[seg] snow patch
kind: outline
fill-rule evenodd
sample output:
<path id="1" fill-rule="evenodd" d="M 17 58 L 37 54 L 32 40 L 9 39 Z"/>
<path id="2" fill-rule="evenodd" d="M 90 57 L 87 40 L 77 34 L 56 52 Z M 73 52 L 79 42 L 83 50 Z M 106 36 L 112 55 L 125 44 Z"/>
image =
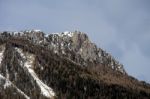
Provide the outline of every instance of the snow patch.
<path id="1" fill-rule="evenodd" d="M 53 33 L 51 34 L 57 35 L 61 37 L 65 36 L 72 37 L 74 33 L 73 32 L 65 31 L 66 32 L 58 33 Z"/>
<path id="2" fill-rule="evenodd" d="M 64 50 L 62 50 L 62 54 L 66 54 Z"/>
<path id="3" fill-rule="evenodd" d="M 2 47 L 2 50 L 0 52 L 0 65 L 3 58 L 3 56 L 5 49 L 5 47 L 3 46 L 0 46 L 1 47 Z"/>
<path id="4" fill-rule="evenodd" d="M 3 85 L 5 90 L 6 88 L 11 86 L 12 84 L 10 81 L 0 74 L 0 83 L 1 85 L 1 80 L 5 81 L 5 84 Z"/>
<path id="5" fill-rule="evenodd" d="M 84 51 L 82 50 L 84 49 L 80 48 L 80 52 Z"/>
<path id="6" fill-rule="evenodd" d="M 25 55 L 24 55 L 22 50 L 18 48 L 15 48 L 20 55 L 23 59 L 26 59 Z"/>
<path id="7" fill-rule="evenodd" d="M 55 55 L 57 53 L 59 52 L 56 50 L 54 50 Z"/>
<path id="8" fill-rule="evenodd" d="M 35 32 L 41 32 L 41 30 L 32 30 Z"/>
<path id="9" fill-rule="evenodd" d="M 30 97 L 28 96 L 22 91 L 16 87 L 17 91 L 23 95 L 26 99 L 30 99 Z"/>
<path id="10" fill-rule="evenodd" d="M 99 53 L 98 51 L 98 57 L 101 57 L 102 56 L 100 51 Z"/>
<path id="11" fill-rule="evenodd" d="M 30 33 L 33 31 L 29 30 L 24 31 Z"/>
<path id="12" fill-rule="evenodd" d="M 0 74 L 0 81 L 3 80 L 5 81 L 4 88 L 5 89 L 8 87 L 12 86 L 17 89 L 17 91 L 23 95 L 26 99 L 30 99 L 26 94 L 19 89 L 12 83 L 10 81 Z"/>
<path id="13" fill-rule="evenodd" d="M 74 36 L 73 35 L 73 33 L 68 31 L 66 31 L 65 30 L 64 35 L 66 35 L 70 37 Z"/>
<path id="14" fill-rule="evenodd" d="M 11 82 L 7 79 L 5 80 L 4 89 L 6 89 L 6 88 L 11 86 Z"/>
<path id="15" fill-rule="evenodd" d="M 52 90 L 51 88 L 50 88 L 39 79 L 35 73 L 34 70 L 29 67 L 28 66 L 30 65 L 27 65 L 28 69 L 28 70 L 32 76 L 36 81 L 36 82 L 40 88 L 41 89 L 41 93 L 45 96 L 47 97 L 51 97 L 55 95 L 55 94 Z"/>
<path id="16" fill-rule="evenodd" d="M 30 54 L 31 55 L 26 55 L 25 57 L 25 55 L 22 50 L 23 49 L 16 48 L 19 53 L 21 56 L 21 57 L 26 59 L 25 63 L 24 64 L 25 68 L 26 67 L 30 74 L 36 82 L 39 87 L 41 90 L 41 94 L 47 97 L 51 97 L 55 96 L 55 94 L 52 89 L 42 82 L 38 77 L 32 68 L 32 66 L 35 56 Z"/>
<path id="17" fill-rule="evenodd" d="M 30 30 L 26 30 L 24 31 L 30 33 L 33 32 L 40 32 L 42 31 L 37 29 L 34 29 Z"/>
<path id="18" fill-rule="evenodd" d="M 64 43 L 61 43 L 61 47 L 65 46 L 64 45 Z"/>
<path id="19" fill-rule="evenodd" d="M 1 74 L 0 75 L 0 79 L 5 79 Z"/>
<path id="20" fill-rule="evenodd" d="M 49 34 L 45 34 L 45 37 L 49 37 Z"/>
<path id="21" fill-rule="evenodd" d="M 73 33 L 68 31 L 62 32 L 65 33 L 63 34 L 68 36 L 71 37 L 73 36 Z"/>

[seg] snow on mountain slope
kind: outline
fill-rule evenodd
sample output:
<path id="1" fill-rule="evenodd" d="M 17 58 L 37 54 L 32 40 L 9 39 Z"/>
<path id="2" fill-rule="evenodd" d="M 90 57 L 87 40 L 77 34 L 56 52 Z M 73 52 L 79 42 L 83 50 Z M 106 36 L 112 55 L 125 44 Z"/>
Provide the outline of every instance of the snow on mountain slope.
<path id="1" fill-rule="evenodd" d="M 5 89 L 8 87 L 12 86 L 11 82 L 0 74 L 0 80 L 5 80 L 5 82 L 3 86 L 4 86 L 4 90 Z"/>
<path id="2" fill-rule="evenodd" d="M 25 99 L 30 99 L 26 94 L 19 89 L 11 82 L 3 76 L 0 74 L 0 87 L 2 85 L 5 91 L 6 88 L 13 87 L 15 90 L 17 92 L 24 96 Z M 4 82 L 4 83 L 3 84 L 3 82 Z M 14 91 L 14 93 L 15 93 L 15 92 Z"/>
<path id="3" fill-rule="evenodd" d="M 38 77 L 32 68 L 34 67 L 32 65 L 35 58 L 35 56 L 31 54 L 24 54 L 22 50 L 23 49 L 15 48 L 21 56 L 23 58 L 26 60 L 23 65 L 26 69 L 27 68 L 28 71 L 33 78 L 35 80 L 41 91 L 41 94 L 45 96 L 50 98 L 54 96 L 55 96 L 55 94 L 52 89 L 42 82 Z"/>
<path id="4" fill-rule="evenodd" d="M 100 98 L 105 99 L 109 99 L 113 98 L 117 99 L 125 97 L 124 99 L 128 98 L 132 99 L 134 96 L 134 99 L 149 99 L 150 95 L 150 85 L 145 82 L 141 82 L 136 79 L 125 74 L 123 66 L 110 55 L 110 54 L 98 47 L 88 39 L 88 36 L 84 33 L 78 31 L 72 32 L 63 32 L 59 34 L 54 34 L 46 35 L 41 31 L 32 30 L 30 31 L 17 32 L 13 33 L 7 32 L 0 33 L 0 58 L 1 62 L 0 67 L 0 99 L 50 99 L 48 98 L 57 99 L 98 99 Z M 25 97 L 27 98 L 22 98 L 21 96 Z"/>
<path id="5" fill-rule="evenodd" d="M 58 33 L 52 33 L 53 35 L 57 35 L 61 37 L 67 36 L 70 37 L 71 37 L 75 34 L 73 32 L 65 31 L 66 32 Z"/>
<path id="6" fill-rule="evenodd" d="M 3 45 L 1 45 L 0 48 L 0 65 L 3 57 L 3 54 L 5 50 L 5 46 Z"/>

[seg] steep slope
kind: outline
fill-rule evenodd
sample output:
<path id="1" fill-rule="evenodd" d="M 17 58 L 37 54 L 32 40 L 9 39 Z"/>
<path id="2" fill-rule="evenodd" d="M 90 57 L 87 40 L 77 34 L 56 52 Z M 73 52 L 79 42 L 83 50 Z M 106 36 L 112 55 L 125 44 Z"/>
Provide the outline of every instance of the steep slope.
<path id="1" fill-rule="evenodd" d="M 5 32 L 1 33 L 1 37 L 6 38 L 6 39 L 12 37 L 22 38 L 27 39 L 33 43 L 38 45 L 46 47 L 56 53 L 62 56 L 66 57 L 79 64 L 83 66 L 92 66 L 101 65 L 106 66 L 113 69 L 114 71 L 118 71 L 124 74 L 126 74 L 122 64 L 121 64 L 113 58 L 110 54 L 105 52 L 105 51 L 100 48 L 99 48 L 93 43 L 89 40 L 88 36 L 84 33 L 79 31 L 71 32 L 66 32 L 49 34 L 45 35 L 42 31 L 38 30 L 27 30 L 29 31 L 13 32 Z"/>
<path id="2" fill-rule="evenodd" d="M 14 99 L 21 99 L 19 98 L 24 99 L 30 99 L 27 95 L 23 94 L 25 93 L 23 92 L 19 89 L 7 79 L 1 75 L 0 76 L 0 95 L 1 99 L 11 99 L 9 98 Z"/>
<path id="3" fill-rule="evenodd" d="M 55 94 L 52 90 L 51 88 L 50 88 L 41 81 L 36 74 L 33 69 L 33 64 L 32 66 L 33 63 L 31 62 L 34 62 L 35 56 L 33 55 L 28 54 L 30 55 L 24 55 L 24 54 L 21 49 L 16 48 L 17 51 L 21 56 L 24 60 L 27 60 L 24 62 L 24 66 L 23 64 L 24 68 L 26 68 L 27 69 L 31 77 L 33 77 L 33 78 L 36 82 L 38 86 L 39 87 L 40 87 L 41 92 L 44 96 L 49 97 L 51 97 L 55 95 Z"/>
<path id="4" fill-rule="evenodd" d="M 6 49 L 4 53 L 3 51 L 3 59 L 1 63 L 0 71 L 3 76 L 4 76 L 12 82 L 21 90 L 29 96 L 33 98 L 37 97 L 42 99 L 44 97 L 50 98 L 54 96 L 54 93 L 51 94 L 52 90 L 51 91 L 50 88 L 43 84 L 41 80 L 39 80 L 39 79 L 34 72 L 29 66 L 31 66 L 33 61 L 32 58 L 34 56 L 26 55 L 22 54 L 24 53 L 20 53 L 20 50 L 8 44 L 6 44 Z M 50 89 L 50 92 L 47 91 L 49 91 Z"/>
<path id="5" fill-rule="evenodd" d="M 12 84 L 11 80 L 10 82 L 7 74 L 6 76 L 8 79 L 7 79 L 0 74 L 0 97 L 4 99 L 11 98 L 17 98 L 15 99 L 19 98 L 18 99 L 20 98 L 25 99 L 29 99 L 29 97 L 28 96 L 23 93 L 25 92 L 23 92 L 19 89 L 13 84 Z M 4 55 L 5 47 L 5 45 L 1 45 L 0 48 L 0 68 L 1 66 L 2 60 Z M 10 93 L 9 94 L 9 95 L 6 94 Z"/>
<path id="6" fill-rule="evenodd" d="M 141 82 L 134 78 L 128 75 L 120 64 L 111 56 L 107 53 L 101 49 L 97 48 L 95 44 L 91 43 L 86 34 L 78 32 L 66 32 L 59 34 L 51 34 L 47 36 L 42 32 L 33 30 L 32 31 L 14 32 L 5 32 L 1 33 L 0 40 L 0 61 L 1 59 L 0 70 L 1 78 L 7 79 L 15 86 L 14 88 L 20 91 L 14 96 L 21 96 L 14 99 L 24 99 L 22 98 L 41 99 L 53 98 L 64 99 L 68 98 L 71 99 L 113 99 L 149 99 L 150 95 L 150 85 L 144 82 Z M 12 87 L 8 93 L 6 99 L 14 92 Z M 1 88 L 3 88 L 3 79 L 0 79 Z M 6 94 L 1 91 L 0 94 L 2 96 L 6 95 Z"/>
<path id="7" fill-rule="evenodd" d="M 90 66 L 101 65 L 105 65 L 113 69 L 114 70 L 122 72 L 124 74 L 126 73 L 124 69 L 122 64 L 121 64 L 117 61 L 109 54 L 107 53 L 103 50 L 99 48 L 93 43 L 89 40 L 88 36 L 84 33 L 79 31 L 74 31 L 76 32 L 68 32 L 56 33 L 48 35 L 47 40 L 47 42 L 51 45 L 53 46 L 50 46 L 50 49 L 54 50 L 55 53 L 63 54 L 65 56 L 72 59 L 74 61 L 84 66 Z"/>

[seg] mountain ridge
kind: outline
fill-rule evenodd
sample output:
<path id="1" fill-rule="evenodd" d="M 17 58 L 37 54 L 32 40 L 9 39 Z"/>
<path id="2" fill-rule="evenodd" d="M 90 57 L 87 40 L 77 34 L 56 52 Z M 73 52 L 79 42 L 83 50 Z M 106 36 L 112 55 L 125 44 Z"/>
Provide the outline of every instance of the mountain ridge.
<path id="1" fill-rule="evenodd" d="M 95 44 L 94 44 L 89 40 L 87 35 L 78 31 L 74 31 L 78 33 L 75 33 L 68 32 L 57 34 L 46 35 L 41 31 L 32 30 L 28 31 L 20 32 L 4 32 L 0 33 L 0 55 L 3 57 L 0 57 L 0 74 L 7 79 L 26 95 L 28 97 L 32 99 L 43 99 L 56 98 L 60 99 L 69 98 L 79 99 L 96 98 L 108 99 L 112 98 L 119 99 L 121 96 L 123 99 L 130 98 L 149 99 L 150 95 L 150 85 L 145 82 L 141 82 L 134 78 L 130 76 L 125 72 L 121 72 L 119 69 L 114 69 L 111 64 L 115 64 L 117 68 L 120 63 L 112 63 L 116 60 L 111 56 L 110 56 L 105 52 L 101 49 L 97 48 Z M 17 95 L 19 98 L 24 99 L 25 97 L 21 94 L 12 91 L 12 87 L 7 93 L 2 93 L 3 89 L 5 91 L 3 84 L 2 84 L 0 92 L 3 99 L 7 99 L 11 96 L 16 98 Z M 102 58 L 98 60 L 98 49 L 105 55 L 101 55 Z M 16 93 L 16 96 L 12 95 L 12 93 Z M 1 78 L 0 81 L 4 81 Z"/>
<path id="2" fill-rule="evenodd" d="M 90 64 L 91 66 L 94 61 L 96 65 L 99 64 L 104 64 L 102 63 L 103 61 L 105 65 L 107 63 L 108 63 L 107 66 L 109 65 L 111 68 L 117 71 L 119 71 L 125 74 L 126 74 L 125 70 L 124 69 L 122 64 L 121 64 L 117 61 L 108 53 L 100 48 L 97 47 L 96 44 L 92 43 L 89 39 L 87 35 L 84 33 L 79 31 L 69 32 L 68 31 L 60 33 L 54 33 L 46 35 L 41 31 L 39 30 L 25 30 L 27 31 L 15 32 L 6 32 L 6 35 L 8 35 L 16 37 L 24 37 L 30 40 L 31 42 L 40 44 L 46 46 L 44 47 L 49 47 L 49 49 L 54 51 L 56 53 L 62 54 L 67 57 L 70 58 L 70 56 L 73 56 L 72 53 L 74 54 L 76 59 L 73 59 L 73 60 L 82 65 L 85 65 Z M 84 50 L 84 51 L 81 50 L 85 49 Z M 106 61 L 108 62 L 105 62 Z"/>

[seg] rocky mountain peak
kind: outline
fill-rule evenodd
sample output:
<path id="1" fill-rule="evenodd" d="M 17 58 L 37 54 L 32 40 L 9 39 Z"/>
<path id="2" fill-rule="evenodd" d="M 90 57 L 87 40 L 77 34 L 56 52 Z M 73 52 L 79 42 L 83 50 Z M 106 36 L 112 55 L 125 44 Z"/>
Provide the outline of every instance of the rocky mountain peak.
<path id="1" fill-rule="evenodd" d="M 150 95 L 150 85 L 145 82 L 141 82 L 134 78 L 126 74 L 122 64 L 121 64 L 114 58 L 108 53 L 102 49 L 97 47 L 96 44 L 91 42 L 86 34 L 82 32 L 78 31 L 71 32 L 53 33 L 48 35 L 41 31 L 37 30 L 25 30 L 27 31 L 13 32 L 6 31 L 0 33 L 0 95 L 1 99 L 63 99 L 100 99 L 98 98 L 107 99 L 112 99 L 110 98 L 118 99 L 123 97 L 132 99 L 133 98 L 145 99 L 149 99 Z"/>
<path id="2" fill-rule="evenodd" d="M 87 34 L 84 33 L 79 31 L 75 31 L 73 32 L 66 32 L 50 34 L 47 39 L 47 40 L 52 46 L 49 47 L 53 50 L 54 50 L 55 53 L 63 54 L 63 55 L 68 57 L 73 56 L 75 57 L 73 58 L 71 58 L 72 59 L 78 63 L 85 66 L 90 65 L 97 65 L 101 64 L 102 65 L 106 65 L 113 69 L 113 70 L 122 72 L 122 73 L 126 74 L 125 70 L 123 69 L 123 65 L 121 64 L 112 57 L 111 55 L 100 48 L 97 47 L 96 44 L 92 43 L 89 39 L 87 35 Z"/>
<path id="3" fill-rule="evenodd" d="M 70 59 L 83 66 L 87 66 L 100 65 L 107 66 L 112 69 L 116 71 L 118 71 L 124 74 L 126 74 L 122 64 L 121 64 L 117 61 L 108 53 L 100 48 L 97 47 L 96 44 L 95 44 L 91 42 L 86 34 L 82 32 L 78 31 L 71 32 L 67 31 L 60 33 L 53 33 L 48 35 L 39 30 L 25 30 L 27 31 L 15 32 L 5 32 L 1 33 L 1 37 L 5 38 L 9 38 L 12 37 L 28 39 L 31 42 L 38 45 L 40 44 L 40 46 L 44 46 L 53 51 L 53 52 L 66 57 L 66 58 Z"/>

